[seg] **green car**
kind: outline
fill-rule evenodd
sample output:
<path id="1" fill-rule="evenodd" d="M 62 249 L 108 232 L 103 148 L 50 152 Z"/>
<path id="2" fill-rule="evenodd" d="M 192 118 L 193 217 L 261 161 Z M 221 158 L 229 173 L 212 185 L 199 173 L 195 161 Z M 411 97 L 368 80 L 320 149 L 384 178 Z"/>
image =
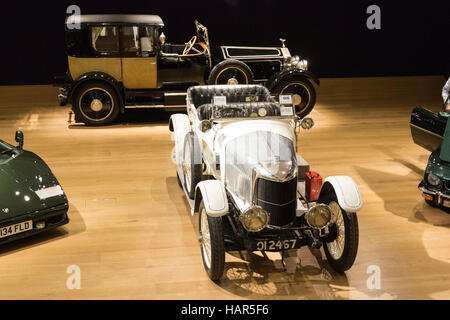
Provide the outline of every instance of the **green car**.
<path id="1" fill-rule="evenodd" d="M 432 152 L 429 158 L 423 179 L 418 186 L 426 202 L 432 206 L 444 208 L 450 208 L 450 121 L 447 121 L 450 115 L 446 112 L 435 113 L 420 107 L 418 107 L 413 110 L 410 123 L 412 136 L 415 143 Z"/>
<path id="2" fill-rule="evenodd" d="M 23 149 L 23 135 L 22 131 L 16 131 L 16 137 L 17 147 L 0 140 L 0 243 L 4 243 L 21 238 L 33 235 L 68 223 L 68 200 L 58 181 L 44 161 L 37 155 Z"/>

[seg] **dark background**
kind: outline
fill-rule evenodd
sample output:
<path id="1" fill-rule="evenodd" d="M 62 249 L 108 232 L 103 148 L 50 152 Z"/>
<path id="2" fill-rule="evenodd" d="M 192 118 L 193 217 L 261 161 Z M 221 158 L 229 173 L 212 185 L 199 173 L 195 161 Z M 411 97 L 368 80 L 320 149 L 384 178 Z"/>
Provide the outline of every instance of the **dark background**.
<path id="1" fill-rule="evenodd" d="M 165 33 L 169 43 L 184 43 L 195 33 L 193 20 L 197 19 L 208 27 L 212 45 L 235 45 L 280 46 L 279 38 L 283 37 L 292 54 L 298 54 L 310 60 L 310 70 L 322 77 L 385 76 L 414 75 L 448 75 L 450 71 L 450 1 L 410 1 L 362 0 L 358 1 L 282 0 L 193 0 L 189 1 L 153 0 L 141 1 L 131 0 L 114 2 L 110 0 L 84 1 L 30 1 L 2 1 L 0 6 L 1 58 L 0 84 L 38 84 L 51 83 L 54 75 L 63 75 L 67 66 L 64 46 L 64 24 L 67 7 L 72 4 L 80 6 L 82 14 L 95 13 L 131 13 L 160 15 L 165 23 Z M 367 15 L 366 10 L 371 3 L 381 7 L 381 30 L 369 30 L 366 26 Z"/>

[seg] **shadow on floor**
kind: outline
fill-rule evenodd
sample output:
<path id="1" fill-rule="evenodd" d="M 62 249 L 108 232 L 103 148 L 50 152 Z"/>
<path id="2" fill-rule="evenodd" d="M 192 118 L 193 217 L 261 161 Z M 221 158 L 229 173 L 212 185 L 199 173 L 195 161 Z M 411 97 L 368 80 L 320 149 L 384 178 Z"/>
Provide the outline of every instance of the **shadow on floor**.
<path id="1" fill-rule="evenodd" d="M 88 128 L 90 129 L 115 128 L 119 129 L 120 128 L 132 126 L 164 125 L 168 125 L 170 116 L 176 113 L 186 113 L 185 107 L 183 110 L 175 111 L 166 111 L 162 109 L 128 109 L 125 113 L 120 115 L 113 124 L 105 126 L 88 126 L 84 124 L 80 123 L 73 123 L 69 124 L 69 129 L 84 129 Z M 73 122 L 73 116 L 72 119 Z"/>
<path id="2" fill-rule="evenodd" d="M 309 250 L 305 247 L 299 250 L 288 252 L 285 260 L 287 269 L 283 268 L 280 254 L 270 254 L 272 258 L 254 253 L 247 254 L 243 252 L 228 252 L 227 259 L 238 260 L 231 262 L 226 262 L 224 275 L 217 285 L 235 295 L 252 299 L 345 299 L 349 290 L 347 277 L 343 274 L 336 273 L 323 258 L 320 250 Z M 176 204 L 178 215 L 189 217 L 193 229 L 198 235 L 198 213 L 191 217 L 190 206 L 177 178 L 174 176 L 166 178 L 166 186 L 172 202 Z M 201 255 L 200 246 L 197 254 Z M 273 259 L 273 255 L 278 256 Z"/>
<path id="3" fill-rule="evenodd" d="M 226 262 L 223 277 L 217 285 L 233 294 L 250 299 L 266 299 L 325 300 L 348 299 L 349 283 L 345 274 L 336 273 L 323 258 L 320 250 L 310 250 L 306 247 L 296 251 L 289 252 L 285 258 L 285 269 L 280 258 L 270 258 L 264 254 L 260 255 L 255 253 L 246 254 L 242 252 L 228 252 L 234 256 L 240 258 L 243 262 Z"/>
<path id="4" fill-rule="evenodd" d="M 55 241 L 86 231 L 86 226 L 83 219 L 80 214 L 77 208 L 70 202 L 68 215 L 70 220 L 68 224 L 25 238 L 19 239 L 15 241 L 1 245 L 0 250 L 0 257 L 6 256 L 10 254 Z"/>
<path id="5" fill-rule="evenodd" d="M 448 272 L 449 264 L 437 259 L 431 257 L 425 243 L 426 236 L 425 232 L 430 232 L 429 226 L 450 228 L 450 215 L 442 210 L 428 206 L 422 199 L 418 198 L 420 191 L 416 188 L 423 176 L 423 170 L 406 160 L 395 154 L 389 153 L 393 160 L 412 170 L 408 174 L 403 175 L 388 173 L 382 171 L 355 166 L 357 172 L 367 185 L 384 203 L 384 210 L 396 216 L 406 219 L 410 222 L 420 224 L 419 228 L 422 227 L 419 232 L 416 231 L 408 236 L 408 251 L 414 252 L 414 260 L 418 262 L 425 268 L 434 272 L 428 276 L 439 277 L 441 274 L 443 278 Z M 448 281 L 437 282 L 435 281 L 423 281 L 419 291 L 412 293 L 413 288 L 408 289 L 409 293 L 399 293 L 396 298 L 401 299 L 405 297 L 410 299 L 413 294 L 415 299 L 430 299 L 433 293 L 440 292 L 445 292 L 448 288 Z M 405 264 L 400 263 L 396 267 L 399 273 L 399 277 L 410 273 L 410 267 L 411 261 L 405 261 Z M 391 242 L 389 249 L 392 252 L 401 252 L 404 248 L 404 242 L 400 240 Z M 399 194 L 392 190 L 402 190 L 401 199 L 399 199 Z"/>

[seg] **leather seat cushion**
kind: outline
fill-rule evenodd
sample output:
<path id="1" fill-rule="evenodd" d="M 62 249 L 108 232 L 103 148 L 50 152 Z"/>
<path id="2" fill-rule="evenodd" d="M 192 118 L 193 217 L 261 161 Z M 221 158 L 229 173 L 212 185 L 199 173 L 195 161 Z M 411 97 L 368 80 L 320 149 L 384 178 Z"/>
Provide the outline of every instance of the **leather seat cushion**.
<path id="1" fill-rule="evenodd" d="M 216 85 L 214 86 L 195 86 L 188 89 L 187 95 L 189 100 L 197 107 L 198 107 L 204 104 L 209 104 L 213 102 L 214 96 L 226 96 L 228 103 L 261 102 L 274 102 L 268 89 L 260 85 Z"/>
<path id="2" fill-rule="evenodd" d="M 280 109 L 278 104 L 274 102 L 239 102 L 235 103 L 229 103 L 224 106 L 214 106 L 212 103 L 204 104 L 197 108 L 197 113 L 200 120 L 208 120 L 214 117 L 214 118 L 253 117 L 276 116 L 280 116 Z"/>

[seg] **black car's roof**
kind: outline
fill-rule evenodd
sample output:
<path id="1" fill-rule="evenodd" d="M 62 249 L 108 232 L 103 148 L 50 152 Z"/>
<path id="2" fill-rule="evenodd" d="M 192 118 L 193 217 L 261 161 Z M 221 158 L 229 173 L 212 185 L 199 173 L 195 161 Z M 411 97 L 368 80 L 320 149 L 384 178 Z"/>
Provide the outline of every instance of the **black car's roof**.
<path id="1" fill-rule="evenodd" d="M 66 24 L 87 23 L 109 23 L 144 24 L 161 26 L 165 26 L 162 20 L 158 15 L 148 15 L 126 14 L 99 14 L 97 15 L 85 15 L 75 16 L 73 15 L 68 17 Z"/>

